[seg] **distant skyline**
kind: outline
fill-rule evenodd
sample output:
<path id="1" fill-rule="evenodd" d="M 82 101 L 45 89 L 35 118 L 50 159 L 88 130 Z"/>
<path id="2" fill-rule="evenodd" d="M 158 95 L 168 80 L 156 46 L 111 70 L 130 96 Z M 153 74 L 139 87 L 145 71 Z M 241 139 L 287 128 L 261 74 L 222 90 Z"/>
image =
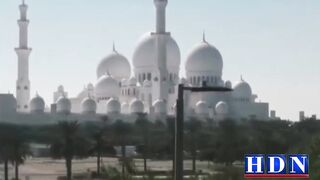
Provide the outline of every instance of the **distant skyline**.
<path id="1" fill-rule="evenodd" d="M 167 29 L 178 42 L 182 56 L 181 73 L 184 77 L 184 65 L 187 54 L 191 48 L 202 40 L 202 31 L 206 32 L 207 41 L 219 49 L 224 59 L 223 80 L 240 81 L 240 74 L 252 86 L 253 92 L 258 94 L 261 101 L 270 103 L 270 110 L 276 110 L 278 116 L 287 119 L 298 120 L 299 111 L 304 110 L 307 116 L 314 114 L 320 115 L 320 45 L 320 1 L 314 0 L 303 1 L 299 0 L 228 0 L 219 0 L 185 1 L 169 0 L 167 15 Z M 144 33 L 154 30 L 155 18 L 153 0 L 121 0 L 113 1 L 97 0 L 93 2 L 85 0 L 25 0 L 29 7 L 28 16 L 30 20 L 29 33 L 29 45 L 33 50 L 30 57 L 30 65 L 31 95 L 35 95 L 36 91 L 45 99 L 47 104 L 52 103 L 53 93 L 60 84 L 64 85 L 70 96 L 75 96 L 82 90 L 84 85 L 90 82 L 95 83 L 96 79 L 96 68 L 100 60 L 112 51 L 112 44 L 115 40 L 117 50 L 124 55 L 131 61 L 133 51 L 138 40 Z M 15 94 L 15 84 L 17 77 L 17 57 L 13 49 L 18 46 L 18 26 L 16 21 L 19 17 L 18 6 L 22 0 L 1 0 L 0 8 L 0 93 L 10 92 Z"/>

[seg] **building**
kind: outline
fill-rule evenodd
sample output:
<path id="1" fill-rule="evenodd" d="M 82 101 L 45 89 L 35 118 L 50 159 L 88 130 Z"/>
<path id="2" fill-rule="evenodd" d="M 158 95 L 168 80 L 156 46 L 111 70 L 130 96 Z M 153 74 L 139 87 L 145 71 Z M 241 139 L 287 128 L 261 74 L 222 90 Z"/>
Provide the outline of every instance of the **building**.
<path id="1" fill-rule="evenodd" d="M 181 56 L 179 46 L 171 34 L 166 28 L 166 7 L 169 0 L 153 0 L 156 11 L 156 26 L 154 31 L 145 33 L 140 39 L 136 46 L 132 60 L 133 67 L 131 67 L 128 59 L 117 50 L 115 46 L 97 66 L 95 83 L 90 83 L 75 97 L 70 97 L 62 85 L 58 87 L 56 92 L 53 92 L 53 102 L 44 102 L 43 98 L 38 94 L 30 99 L 30 87 L 28 59 L 31 50 L 28 46 L 28 26 L 27 11 L 28 7 L 24 2 L 19 6 L 21 16 L 18 22 L 20 30 L 20 40 L 19 47 L 15 49 L 18 56 L 18 74 L 16 95 L 18 112 L 34 115 L 45 114 L 77 114 L 78 117 L 99 114 L 107 114 L 111 116 L 123 116 L 128 117 L 133 114 L 146 113 L 153 119 L 160 119 L 175 113 L 175 103 L 177 96 L 177 88 L 179 83 L 189 86 L 200 86 L 204 80 L 210 86 L 221 86 L 232 88 L 232 92 L 185 93 L 186 116 L 196 116 L 202 119 L 212 118 L 218 120 L 228 118 L 233 118 L 237 119 L 250 118 L 265 120 L 269 119 L 269 103 L 256 102 L 257 95 L 253 94 L 250 84 L 241 77 L 236 83 L 223 79 L 223 58 L 219 50 L 207 41 L 204 33 L 202 39 L 188 54 L 185 67 L 186 77 L 180 77 Z M 45 105 L 49 105 L 52 109 L 46 110 Z"/>
<path id="2" fill-rule="evenodd" d="M 273 120 L 277 118 L 276 115 L 276 111 L 272 110 L 270 112 L 270 119 L 274 119 Z"/>
<path id="3" fill-rule="evenodd" d="M 299 114 L 299 121 L 301 121 L 305 120 L 305 112 L 304 111 L 300 111 Z"/>

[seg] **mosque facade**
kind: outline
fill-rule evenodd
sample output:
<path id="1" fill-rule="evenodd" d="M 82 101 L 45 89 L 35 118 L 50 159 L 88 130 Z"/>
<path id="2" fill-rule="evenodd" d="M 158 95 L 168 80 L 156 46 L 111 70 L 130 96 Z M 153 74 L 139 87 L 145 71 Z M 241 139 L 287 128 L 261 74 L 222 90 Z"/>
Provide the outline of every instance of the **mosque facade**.
<path id="1" fill-rule="evenodd" d="M 156 12 L 156 26 L 154 31 L 145 33 L 138 42 L 133 54 L 131 67 L 128 59 L 113 46 L 112 51 L 97 64 L 96 76 L 94 83 L 90 83 L 75 97 L 70 96 L 61 84 L 53 94 L 53 102 L 46 102 L 38 93 L 34 97 L 30 97 L 31 84 L 29 78 L 29 56 L 31 49 L 28 45 L 28 29 L 29 21 L 27 17 L 28 6 L 24 2 L 19 6 L 20 12 L 20 17 L 18 21 L 20 38 L 19 47 L 15 49 L 18 57 L 18 76 L 16 84 L 16 111 L 21 114 L 28 114 L 33 116 L 46 114 L 50 116 L 57 114 L 73 114 L 80 117 L 104 115 L 128 117 L 135 114 L 146 113 L 153 119 L 163 118 L 175 114 L 178 84 L 184 84 L 184 86 L 199 87 L 206 81 L 207 86 L 232 88 L 232 92 L 210 92 L 192 93 L 187 91 L 184 95 L 186 116 L 195 116 L 202 119 L 214 119 L 218 120 L 227 118 L 242 119 L 254 118 L 264 120 L 269 119 L 269 107 L 268 103 L 256 102 L 257 95 L 253 94 L 251 87 L 242 77 L 239 81 L 233 83 L 223 79 L 223 59 L 219 50 L 207 41 L 204 34 L 202 40 L 192 48 L 187 57 L 185 67 L 186 77 L 180 77 L 181 55 L 179 46 L 166 27 L 166 8 L 169 0 L 153 0 Z"/>

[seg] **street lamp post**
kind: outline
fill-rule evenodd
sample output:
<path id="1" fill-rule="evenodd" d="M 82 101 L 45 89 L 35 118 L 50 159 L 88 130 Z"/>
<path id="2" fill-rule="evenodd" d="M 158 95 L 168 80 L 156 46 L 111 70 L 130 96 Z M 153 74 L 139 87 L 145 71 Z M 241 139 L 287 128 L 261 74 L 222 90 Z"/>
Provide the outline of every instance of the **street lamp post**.
<path id="1" fill-rule="evenodd" d="M 177 107 L 176 112 L 175 133 L 175 138 L 174 165 L 174 180 L 183 180 L 183 144 L 184 124 L 184 91 L 199 92 L 225 92 L 232 91 L 232 89 L 223 87 L 208 87 L 206 86 L 206 82 L 203 82 L 203 86 L 201 87 L 184 87 L 184 85 L 183 84 L 179 84 L 178 88 L 178 92 Z"/>

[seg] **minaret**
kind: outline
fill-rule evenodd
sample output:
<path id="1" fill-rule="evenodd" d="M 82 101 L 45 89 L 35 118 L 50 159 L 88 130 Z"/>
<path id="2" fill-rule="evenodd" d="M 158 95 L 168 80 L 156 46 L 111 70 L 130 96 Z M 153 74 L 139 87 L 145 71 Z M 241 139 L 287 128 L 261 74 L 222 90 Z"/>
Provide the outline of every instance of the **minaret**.
<path id="1" fill-rule="evenodd" d="M 168 0 L 154 0 L 154 2 L 156 9 L 156 33 L 166 33 L 166 7 L 168 3 Z"/>
<path id="2" fill-rule="evenodd" d="M 155 92 L 154 96 L 153 101 L 157 99 L 161 99 L 167 102 L 168 98 L 168 80 L 167 59 L 167 45 L 166 45 L 168 37 L 170 34 L 166 32 L 166 8 L 168 1 L 166 0 L 154 0 L 154 2 L 156 10 L 156 32 L 153 33 L 154 36 L 156 36 L 156 50 L 157 48 L 156 54 L 158 70 L 157 75 L 158 79 L 157 81 L 153 83 L 154 92 Z"/>
<path id="3" fill-rule="evenodd" d="M 14 49 L 16 51 L 18 58 L 18 78 L 16 84 L 16 91 L 17 107 L 17 111 L 20 112 L 28 112 L 29 110 L 30 91 L 29 70 L 29 56 L 31 52 L 31 48 L 28 47 L 28 29 L 29 21 L 27 18 L 27 12 L 28 6 L 26 5 L 24 0 L 22 0 L 22 4 L 19 6 L 20 12 L 20 19 L 18 20 L 19 30 L 19 47 Z"/>

